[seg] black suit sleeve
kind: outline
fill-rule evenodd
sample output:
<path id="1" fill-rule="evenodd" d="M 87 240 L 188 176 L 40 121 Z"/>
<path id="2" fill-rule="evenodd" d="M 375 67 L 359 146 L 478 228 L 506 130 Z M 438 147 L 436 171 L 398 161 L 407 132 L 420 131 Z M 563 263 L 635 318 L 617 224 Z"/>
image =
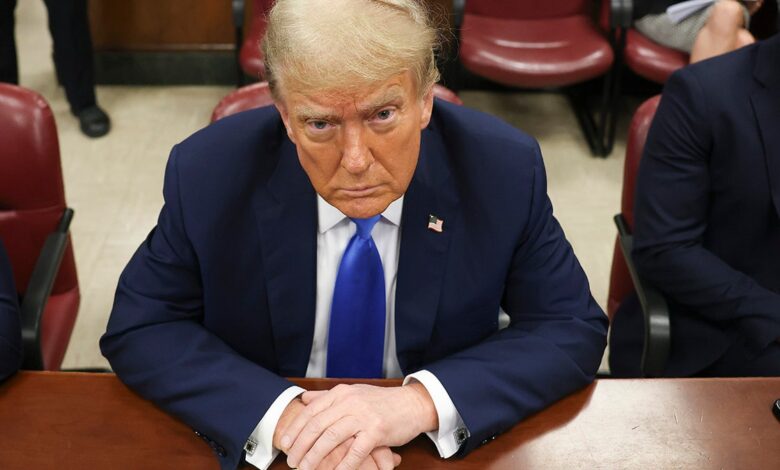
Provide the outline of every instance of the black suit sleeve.
<path id="1" fill-rule="evenodd" d="M 712 110 L 708 109 L 708 99 L 695 75 L 685 68 L 671 77 L 667 84 L 650 132 L 639 169 L 635 207 L 635 246 L 632 254 L 640 274 L 677 302 L 690 308 L 710 321 L 724 325 L 731 323 L 738 328 L 754 348 L 761 350 L 780 336 L 780 295 L 761 286 L 749 276 L 736 270 L 703 246 L 711 194 L 709 158 L 713 147 Z"/>
<path id="2" fill-rule="evenodd" d="M 14 373 L 20 368 L 22 359 L 21 348 L 21 337 L 20 314 L 14 282 L 10 264 L 4 248 L 0 241 L 0 381 L 4 380 Z"/>

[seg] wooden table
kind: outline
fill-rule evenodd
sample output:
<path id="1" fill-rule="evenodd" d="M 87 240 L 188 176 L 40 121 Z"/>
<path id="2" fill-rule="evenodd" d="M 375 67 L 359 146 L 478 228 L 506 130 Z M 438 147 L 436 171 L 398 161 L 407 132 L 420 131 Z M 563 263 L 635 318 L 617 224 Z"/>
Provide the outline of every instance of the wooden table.
<path id="1" fill-rule="evenodd" d="M 780 395 L 780 378 L 749 379 L 601 380 L 517 425 L 512 430 L 460 460 L 439 460 L 432 444 L 422 437 L 398 450 L 403 458 L 402 469 L 577 469 L 780 469 L 780 422 L 771 414 L 771 405 Z M 193 434 L 191 429 L 132 393 L 111 374 L 21 372 L 0 387 L 0 469 L 136 469 L 215 469 L 219 466 L 209 447 Z M 309 389 L 329 387 L 334 383 L 326 380 L 298 380 Z M 285 468 L 282 458 L 272 468 Z"/>

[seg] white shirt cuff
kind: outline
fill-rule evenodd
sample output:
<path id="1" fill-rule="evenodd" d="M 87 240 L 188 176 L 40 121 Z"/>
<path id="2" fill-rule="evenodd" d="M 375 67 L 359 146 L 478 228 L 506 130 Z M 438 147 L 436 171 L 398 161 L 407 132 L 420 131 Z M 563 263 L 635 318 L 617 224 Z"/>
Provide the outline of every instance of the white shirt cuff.
<path id="1" fill-rule="evenodd" d="M 402 385 L 407 385 L 411 380 L 415 380 L 424 386 L 432 399 L 438 416 L 439 428 L 435 431 L 425 433 L 433 442 L 442 458 L 448 458 L 455 454 L 463 443 L 470 435 L 460 415 L 446 390 L 434 374 L 426 370 L 422 370 L 406 376 Z"/>
<path id="2" fill-rule="evenodd" d="M 279 395 L 266 412 L 248 439 L 244 447 L 246 462 L 256 467 L 261 470 L 267 469 L 271 464 L 278 454 L 279 450 L 273 447 L 273 436 L 277 425 L 282 413 L 290 402 L 306 390 L 296 386 L 291 386 Z"/>

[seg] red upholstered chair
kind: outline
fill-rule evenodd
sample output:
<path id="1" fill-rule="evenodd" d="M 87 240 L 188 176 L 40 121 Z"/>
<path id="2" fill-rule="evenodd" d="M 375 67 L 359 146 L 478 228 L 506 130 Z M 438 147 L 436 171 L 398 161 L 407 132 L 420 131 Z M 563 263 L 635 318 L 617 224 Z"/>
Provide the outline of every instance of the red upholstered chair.
<path id="1" fill-rule="evenodd" d="M 630 255 L 633 243 L 632 232 L 634 221 L 634 200 L 636 176 L 649 129 L 660 100 L 660 96 L 656 96 L 644 102 L 637 110 L 631 122 L 627 141 L 621 204 L 621 213 L 615 216 L 618 233 L 613 256 L 608 297 L 607 312 L 611 320 L 621 303 L 632 293 L 636 291 L 645 316 L 645 340 L 642 361 L 642 369 L 645 375 L 658 376 L 663 370 L 668 358 L 670 345 L 670 335 L 669 316 L 667 304 L 662 294 L 639 277 L 633 265 Z"/>
<path id="2" fill-rule="evenodd" d="M 267 82 L 261 82 L 242 87 L 230 93 L 221 100 L 212 112 L 211 122 L 213 122 L 227 116 L 243 111 L 273 104 L 273 102 Z M 462 106 L 462 102 L 454 92 L 438 84 L 434 86 L 434 96 Z"/>
<path id="3" fill-rule="evenodd" d="M 663 84 L 673 72 L 689 63 L 689 55 L 685 53 L 660 45 L 633 28 L 633 18 L 634 0 L 611 0 L 610 4 L 611 8 L 610 22 L 617 36 L 616 40 L 617 54 L 625 63 L 627 67 L 638 75 L 656 83 Z"/>
<path id="4" fill-rule="evenodd" d="M 634 0 L 610 0 L 611 6 L 612 23 L 620 35 L 616 42 L 619 54 L 625 62 L 626 66 L 638 75 L 656 83 L 663 84 L 673 72 L 689 63 L 689 54 L 663 46 L 651 40 L 632 27 L 632 16 Z M 775 2 L 767 1 L 751 20 L 751 31 L 757 39 L 761 39 L 769 37 L 777 32 L 780 25 L 773 27 L 774 19 L 780 20 Z"/>
<path id="5" fill-rule="evenodd" d="M 623 52 L 624 59 L 628 68 L 640 76 L 657 83 L 663 84 L 673 72 L 689 63 L 689 55 L 685 53 L 663 46 L 651 40 L 635 29 L 631 28 L 626 30 L 625 46 Z"/>
<path id="6" fill-rule="evenodd" d="M 239 75 L 241 79 L 238 84 L 243 85 L 243 74 L 248 75 L 261 81 L 264 74 L 263 56 L 260 44 L 266 30 L 266 14 L 273 4 L 275 0 L 252 0 L 250 16 L 245 34 L 243 32 L 245 21 L 245 2 L 241 0 L 232 0 L 234 26 L 236 27 L 236 46 L 238 53 Z"/>
<path id="7" fill-rule="evenodd" d="M 607 36 L 594 21 L 591 2 L 587 0 L 561 0 L 542 2 L 535 0 L 466 0 L 461 19 L 460 12 L 456 10 L 456 23 L 459 27 L 459 59 L 468 71 L 498 83 L 512 87 L 531 88 L 569 87 L 608 74 L 613 63 L 613 51 Z M 606 156 L 611 150 L 613 139 L 608 128 L 608 98 L 611 85 L 607 78 L 604 82 L 603 97 L 598 119 L 594 119 L 584 102 L 577 100 L 574 105 L 593 154 Z"/>
<path id="8" fill-rule="evenodd" d="M 7 250 L 21 299 L 24 352 L 24 368 L 55 370 L 59 369 L 68 345 L 77 315 L 80 297 L 72 246 L 69 242 L 68 227 L 74 211 L 66 208 L 56 126 L 52 112 L 45 100 L 36 93 L 16 86 L 0 83 L 0 235 Z"/>
<path id="9" fill-rule="evenodd" d="M 273 104 L 273 100 L 267 82 L 259 82 L 236 89 L 221 99 L 213 111 L 209 122 L 214 122 L 225 117 L 244 111 Z"/>

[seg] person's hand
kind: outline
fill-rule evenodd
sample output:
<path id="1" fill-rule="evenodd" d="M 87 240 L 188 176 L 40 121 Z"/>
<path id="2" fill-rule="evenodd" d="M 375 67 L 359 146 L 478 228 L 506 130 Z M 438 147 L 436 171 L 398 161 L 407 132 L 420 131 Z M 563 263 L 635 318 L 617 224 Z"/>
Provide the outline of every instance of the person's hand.
<path id="1" fill-rule="evenodd" d="M 378 447 L 372 451 L 369 457 L 364 460 L 358 468 L 360 470 L 391 470 L 401 464 L 401 456 L 391 451 L 390 447 Z M 355 439 L 351 438 L 337 446 L 331 453 L 324 457 L 320 463 L 316 468 L 318 470 L 331 470 L 336 468 L 341 462 L 349 450 Z"/>
<path id="2" fill-rule="evenodd" d="M 390 470 L 400 465 L 401 459 L 400 455 L 392 452 L 389 447 L 378 447 L 371 452 L 370 457 L 363 461 L 358 470 Z M 273 446 L 278 449 L 285 451 L 288 449 L 280 443 L 285 430 L 298 414 L 304 410 L 305 406 L 301 400 L 297 398 L 290 402 L 281 415 L 274 433 L 273 440 Z M 335 468 L 341 461 L 347 453 L 355 438 L 351 438 L 337 446 L 331 453 L 325 456 L 317 467 L 318 470 L 329 470 Z"/>
<path id="3" fill-rule="evenodd" d="M 273 435 L 272 442 L 273 447 L 280 450 L 285 451 L 286 447 L 282 445 L 281 440 L 283 436 L 283 432 L 290 424 L 305 408 L 305 406 L 300 398 L 295 398 L 290 402 L 282 413 L 278 421 Z"/>
<path id="4" fill-rule="evenodd" d="M 373 451 L 383 448 L 403 445 L 421 433 L 434 430 L 438 427 L 438 419 L 432 400 L 423 386 L 419 382 L 401 387 L 380 387 L 364 385 L 340 385 L 328 391 L 303 393 L 302 400 L 306 406 L 290 423 L 284 430 L 280 443 L 288 456 L 287 462 L 290 467 L 308 470 L 316 469 L 323 460 L 346 441 L 350 441 L 347 452 L 335 469 L 340 470 L 359 470 L 369 456 L 374 457 Z M 386 457 L 376 457 L 381 459 L 380 465 L 386 465 Z"/>

